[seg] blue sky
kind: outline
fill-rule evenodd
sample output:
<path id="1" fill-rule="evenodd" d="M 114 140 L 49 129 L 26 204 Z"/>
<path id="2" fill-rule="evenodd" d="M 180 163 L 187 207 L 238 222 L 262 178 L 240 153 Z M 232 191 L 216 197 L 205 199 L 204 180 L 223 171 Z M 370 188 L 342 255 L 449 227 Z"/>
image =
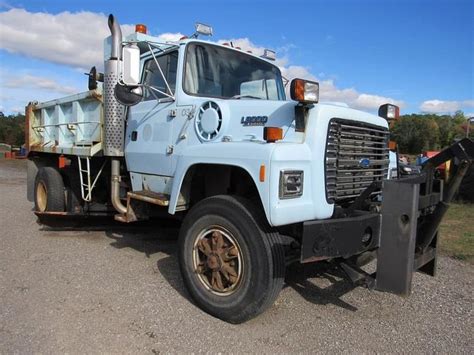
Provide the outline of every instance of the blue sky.
<path id="1" fill-rule="evenodd" d="M 0 109 L 6 112 L 22 111 L 29 100 L 43 101 L 86 89 L 86 78 L 82 73 L 100 60 L 100 46 L 107 31 L 105 14 L 114 13 L 121 24 L 146 23 L 152 35 L 181 33 L 192 34 L 196 20 L 214 26 L 214 40 L 234 40 L 249 48 L 260 51 L 262 47 L 277 49 L 282 72 L 288 77 L 303 76 L 321 81 L 321 100 L 343 101 L 358 108 L 373 112 L 382 101 L 390 101 L 401 105 L 404 113 L 419 112 L 451 113 L 459 108 L 468 114 L 474 113 L 474 0 L 414 0 L 276 1 L 154 1 L 144 2 L 116 1 L 108 3 L 97 1 L 9 1 L 0 3 Z"/>

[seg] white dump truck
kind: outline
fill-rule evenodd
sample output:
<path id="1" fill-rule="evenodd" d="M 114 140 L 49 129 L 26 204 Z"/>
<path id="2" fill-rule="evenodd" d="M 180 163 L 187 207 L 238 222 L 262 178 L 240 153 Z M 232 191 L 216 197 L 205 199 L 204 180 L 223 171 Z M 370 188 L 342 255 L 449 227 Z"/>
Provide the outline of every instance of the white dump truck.
<path id="1" fill-rule="evenodd" d="M 164 43 L 147 34 L 145 25 L 137 25 L 135 34 L 123 37 L 116 19 L 110 14 L 108 23 L 112 34 L 104 42 L 104 74 L 92 69 L 89 75 L 89 91 L 44 103 L 32 102 L 26 106 L 28 161 L 28 199 L 34 202 L 35 212 L 42 222 L 67 216 L 110 215 L 124 224 L 149 219 L 166 213 L 182 220 L 179 241 L 179 261 L 184 282 L 196 304 L 210 314 L 233 323 L 243 322 L 259 314 L 272 305 L 283 285 L 286 265 L 296 261 L 303 263 L 331 260 L 338 261 L 350 278 L 371 288 L 401 294 L 409 294 L 413 271 L 435 274 L 437 229 L 449 201 L 473 155 L 472 141 L 461 141 L 425 164 L 422 174 L 399 180 L 394 174 L 389 180 L 389 120 L 398 118 L 398 107 L 389 104 L 381 106 L 377 116 L 341 104 L 319 103 L 319 83 L 295 78 L 290 84 L 291 100 L 286 98 L 285 79 L 273 61 L 275 52 L 249 53 L 228 43 L 220 44 L 200 39 L 213 33 L 211 27 L 197 23 L 195 35 Z M 440 161 L 455 156 L 463 162 L 458 174 L 447 187 L 434 178 L 433 171 Z M 376 274 L 368 274 L 359 267 L 370 256 L 377 256 Z"/>

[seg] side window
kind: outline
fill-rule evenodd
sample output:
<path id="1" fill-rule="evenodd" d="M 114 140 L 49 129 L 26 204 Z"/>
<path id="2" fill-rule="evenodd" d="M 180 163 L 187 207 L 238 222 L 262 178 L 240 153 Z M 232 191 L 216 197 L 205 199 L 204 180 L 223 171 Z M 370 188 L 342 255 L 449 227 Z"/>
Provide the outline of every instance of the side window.
<path id="1" fill-rule="evenodd" d="M 157 57 L 156 58 L 171 90 L 175 93 L 177 68 L 178 52 L 176 51 Z M 144 63 L 144 78 L 143 83 L 146 85 L 151 86 L 163 92 L 168 93 L 166 85 L 154 59 L 150 58 Z M 153 90 L 147 87 L 146 86 L 144 94 L 144 101 L 165 98 L 166 96 L 156 91 L 150 92 Z"/>

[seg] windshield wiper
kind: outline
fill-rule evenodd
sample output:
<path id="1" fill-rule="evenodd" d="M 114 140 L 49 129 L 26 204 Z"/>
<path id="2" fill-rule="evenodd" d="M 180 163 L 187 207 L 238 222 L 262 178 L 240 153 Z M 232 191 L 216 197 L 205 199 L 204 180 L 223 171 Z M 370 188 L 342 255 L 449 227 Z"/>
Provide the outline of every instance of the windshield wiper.
<path id="1" fill-rule="evenodd" d="M 232 99 L 237 99 L 246 98 L 259 99 L 263 99 L 260 97 L 258 97 L 250 95 L 235 95 L 229 98 Z"/>

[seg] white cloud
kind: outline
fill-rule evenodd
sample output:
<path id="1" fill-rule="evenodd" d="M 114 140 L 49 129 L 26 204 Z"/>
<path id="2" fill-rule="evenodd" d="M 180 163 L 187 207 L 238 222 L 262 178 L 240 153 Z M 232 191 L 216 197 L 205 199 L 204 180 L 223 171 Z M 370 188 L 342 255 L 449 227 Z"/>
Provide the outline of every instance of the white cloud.
<path id="1" fill-rule="evenodd" d="M 354 106 L 357 107 L 369 109 L 378 109 L 382 104 L 389 103 L 394 104 L 400 107 L 404 107 L 404 102 L 388 97 L 381 96 L 377 95 L 365 94 L 359 94 L 357 98 L 354 102 Z"/>
<path id="2" fill-rule="evenodd" d="M 468 107 L 474 107 L 474 100 L 454 101 L 449 101 L 434 99 L 430 100 L 423 101 L 420 107 L 421 112 L 435 113 L 452 113 L 463 108 Z"/>
<path id="3" fill-rule="evenodd" d="M 16 53 L 84 70 L 94 65 L 101 67 L 103 59 L 103 39 L 109 35 L 106 16 L 100 13 L 86 12 L 49 14 L 44 12 L 33 13 L 23 9 L 14 8 L 0 13 L 0 47 L 12 53 Z M 338 88 L 333 80 L 320 80 L 306 67 L 290 65 L 287 56 L 288 49 L 282 46 L 280 55 L 275 62 L 280 68 L 284 77 L 290 80 L 297 77 L 320 82 L 320 93 L 321 101 L 335 101 L 344 102 L 355 108 L 375 110 L 382 104 L 388 102 L 403 106 L 404 102 L 374 94 L 362 93 L 353 88 Z M 72 93 L 75 89 L 69 86 L 63 86 L 48 78 L 25 75 L 15 80 L 9 80 L 4 85 L 29 87 L 66 94 Z M 245 51 L 251 51 L 257 55 L 262 55 L 265 47 L 256 45 L 248 38 L 236 38 L 225 40 L 218 40 L 219 43 L 229 42 Z M 164 33 L 158 36 L 159 40 L 164 42 L 177 40 L 184 35 L 180 33 Z M 135 26 L 127 24 L 121 24 L 124 35 L 133 32 Z"/>
<path id="4" fill-rule="evenodd" d="M 234 47 L 238 47 L 244 51 L 250 51 L 254 53 L 252 54 L 259 55 L 263 55 L 263 54 L 265 47 L 259 46 L 258 46 L 253 43 L 247 38 L 234 38 L 232 39 L 226 39 L 218 40 L 217 43 L 222 44 L 226 43 L 230 44 Z"/>
<path id="5" fill-rule="evenodd" d="M 25 108 L 23 107 L 13 107 L 11 110 L 11 112 L 16 113 L 23 113 L 25 112 Z"/>
<path id="6" fill-rule="evenodd" d="M 320 80 L 306 68 L 301 66 L 290 66 L 286 67 L 281 67 L 282 75 L 286 77 L 290 81 L 295 78 L 300 78 L 309 80 L 318 81 L 320 85 L 320 100 L 324 102 L 325 101 L 342 102 L 347 104 L 352 107 L 365 110 L 376 110 L 381 105 L 385 103 L 391 103 L 404 108 L 405 104 L 403 101 L 393 99 L 393 98 L 359 92 L 353 88 L 338 88 L 334 82 L 334 80 Z"/>
<path id="7" fill-rule="evenodd" d="M 180 38 L 184 36 L 184 34 L 177 32 L 179 33 L 163 33 L 157 36 L 159 41 L 162 42 L 174 42 L 179 41 Z"/>
<path id="8" fill-rule="evenodd" d="M 65 12 L 54 14 L 40 12 L 34 13 L 21 9 L 16 8 L 0 13 L 0 47 L 12 53 L 16 53 L 56 63 L 87 70 L 93 65 L 101 67 L 103 62 L 103 40 L 110 35 L 107 16 L 103 14 L 84 11 L 75 13 Z M 164 33 L 158 36 L 159 40 L 164 42 L 171 41 L 176 41 L 184 35 L 180 33 Z M 134 25 L 128 24 L 120 24 L 124 36 L 134 32 Z"/>
<path id="9" fill-rule="evenodd" d="M 62 85 L 56 81 L 52 79 L 44 77 L 37 76 L 26 74 L 22 75 L 16 75 L 13 77 L 6 78 L 6 79 L 2 86 L 9 88 L 20 88 L 41 89 L 67 95 L 70 94 L 77 93 L 78 89 L 74 87 Z"/>
<path id="10" fill-rule="evenodd" d="M 102 49 L 103 45 L 103 39 L 110 34 L 107 23 L 107 18 L 104 14 L 88 12 L 79 12 L 75 13 L 63 12 L 55 15 L 41 12 L 34 13 L 21 9 L 15 8 L 0 13 L 0 47 L 10 52 L 83 69 L 87 69 L 94 65 L 100 65 L 103 61 Z M 124 35 L 134 31 L 134 25 L 121 25 Z"/>

